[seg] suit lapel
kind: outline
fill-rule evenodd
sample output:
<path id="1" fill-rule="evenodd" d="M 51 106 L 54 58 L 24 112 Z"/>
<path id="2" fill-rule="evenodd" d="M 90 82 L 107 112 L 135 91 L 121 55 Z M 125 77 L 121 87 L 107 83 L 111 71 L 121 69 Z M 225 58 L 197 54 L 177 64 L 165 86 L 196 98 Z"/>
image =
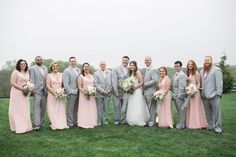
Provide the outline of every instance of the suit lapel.
<path id="1" fill-rule="evenodd" d="M 124 70 L 122 64 L 120 67 L 120 70 L 124 78 L 126 78 L 127 77 Z"/>
<path id="2" fill-rule="evenodd" d="M 102 79 L 105 80 L 105 78 L 103 74 L 102 70 L 99 70 L 99 74 Z"/>
<path id="3" fill-rule="evenodd" d="M 152 68 L 150 64 L 150 67 L 149 67 L 145 69 L 145 74 L 144 72 L 145 77 L 148 77 L 150 69 Z"/>
<path id="4" fill-rule="evenodd" d="M 203 78 L 204 80 L 208 80 L 208 79 L 212 73 L 212 67 L 209 72 L 208 72 L 206 76 L 204 76 L 205 74 L 204 73 L 204 69 L 203 72 Z"/>
<path id="5" fill-rule="evenodd" d="M 44 75 L 40 69 L 39 70 L 40 67 L 36 65 L 36 68 L 42 78 L 44 78 L 45 74 Z M 44 68 L 43 69 L 44 71 Z"/>
<path id="6" fill-rule="evenodd" d="M 78 73 L 77 75 L 76 72 L 70 65 L 70 72 L 76 75 L 77 77 Z M 77 72 L 79 71 L 77 70 L 76 68 Z"/>

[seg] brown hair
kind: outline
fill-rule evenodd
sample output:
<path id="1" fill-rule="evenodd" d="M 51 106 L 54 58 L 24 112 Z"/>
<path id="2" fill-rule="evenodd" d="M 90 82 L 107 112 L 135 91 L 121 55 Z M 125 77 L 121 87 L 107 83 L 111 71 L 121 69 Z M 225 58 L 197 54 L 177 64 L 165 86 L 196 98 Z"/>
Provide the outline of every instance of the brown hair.
<path id="1" fill-rule="evenodd" d="M 189 62 L 192 62 L 193 66 L 192 75 L 194 75 L 196 73 L 197 69 L 198 69 L 194 60 L 190 60 L 187 62 L 186 71 L 187 76 L 190 76 L 190 69 L 188 67 Z"/>
<path id="2" fill-rule="evenodd" d="M 129 64 L 129 65 L 133 64 L 136 68 L 134 71 L 134 76 L 136 76 L 136 73 L 138 69 L 137 64 L 137 62 L 136 61 L 131 61 Z M 132 71 L 129 67 L 129 72 L 128 73 L 130 77 L 132 73 Z"/>
<path id="3" fill-rule="evenodd" d="M 165 66 L 161 66 L 159 69 L 159 70 L 162 69 L 165 71 L 165 72 L 167 76 L 167 70 Z"/>
<path id="4" fill-rule="evenodd" d="M 72 55 L 69 59 L 70 62 L 71 59 L 75 59 L 75 60 L 77 59 L 73 56 Z"/>
<path id="5" fill-rule="evenodd" d="M 86 62 L 87 63 L 83 63 L 82 68 L 81 74 L 84 76 L 85 76 L 84 71 L 84 66 L 87 65 L 90 67 L 90 64 Z"/>
<path id="6" fill-rule="evenodd" d="M 28 62 L 27 64 L 26 60 L 22 59 L 19 59 L 16 64 L 16 71 L 17 69 L 20 73 L 21 67 L 20 69 L 20 64 L 23 60 L 26 64 L 25 72 L 29 71 L 28 70 Z"/>

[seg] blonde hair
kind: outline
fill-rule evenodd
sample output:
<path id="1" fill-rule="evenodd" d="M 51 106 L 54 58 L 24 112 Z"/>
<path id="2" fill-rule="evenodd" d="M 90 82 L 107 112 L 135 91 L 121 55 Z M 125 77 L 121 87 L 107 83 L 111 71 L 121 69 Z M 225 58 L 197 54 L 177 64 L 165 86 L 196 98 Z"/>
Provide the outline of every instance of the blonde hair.
<path id="1" fill-rule="evenodd" d="M 49 67 L 50 71 L 52 71 L 52 66 L 55 64 L 59 65 L 58 66 L 60 65 L 56 62 L 52 62 Z"/>

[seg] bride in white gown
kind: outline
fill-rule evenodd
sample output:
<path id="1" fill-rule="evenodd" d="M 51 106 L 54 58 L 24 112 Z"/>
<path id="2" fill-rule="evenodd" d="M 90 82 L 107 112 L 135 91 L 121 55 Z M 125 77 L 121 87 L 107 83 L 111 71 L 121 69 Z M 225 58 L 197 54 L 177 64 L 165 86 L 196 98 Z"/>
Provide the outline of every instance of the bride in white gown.
<path id="1" fill-rule="evenodd" d="M 137 63 L 135 61 L 131 61 L 130 63 L 130 67 L 129 74 L 131 78 L 132 76 L 135 81 L 136 88 L 133 93 L 129 95 L 128 102 L 127 111 L 126 120 L 129 125 L 133 125 L 142 126 L 146 125 L 149 119 L 149 114 L 148 109 L 143 96 L 142 91 L 143 79 L 140 71 L 138 71 Z"/>

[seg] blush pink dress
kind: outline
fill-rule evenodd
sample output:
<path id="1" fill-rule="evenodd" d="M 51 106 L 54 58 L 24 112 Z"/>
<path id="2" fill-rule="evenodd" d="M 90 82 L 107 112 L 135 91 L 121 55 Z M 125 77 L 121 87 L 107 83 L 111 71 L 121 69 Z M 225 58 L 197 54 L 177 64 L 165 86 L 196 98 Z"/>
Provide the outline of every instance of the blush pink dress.
<path id="1" fill-rule="evenodd" d="M 187 107 L 186 112 L 186 128 L 197 129 L 206 128 L 207 126 L 207 121 L 206 121 L 204 109 L 202 100 L 200 96 L 200 92 L 196 93 L 190 99 L 190 103 Z M 188 78 L 188 85 L 191 84 L 195 84 L 196 86 L 196 80 L 194 75 L 190 75 Z"/>
<path id="2" fill-rule="evenodd" d="M 172 111 L 171 107 L 172 97 L 170 90 L 165 96 L 164 101 L 160 104 L 156 104 L 158 105 L 157 107 L 157 111 L 156 109 L 158 116 L 158 126 L 161 127 L 166 128 L 170 127 L 168 128 L 173 128 L 173 124 Z M 167 87 L 166 88 L 166 83 L 167 79 L 169 79 L 166 75 L 165 77 L 161 82 L 159 79 L 158 83 L 158 87 L 160 91 L 165 91 Z"/>
<path id="3" fill-rule="evenodd" d="M 87 97 L 80 91 L 79 99 L 78 114 L 78 126 L 84 128 L 95 128 L 93 127 L 97 126 L 97 108 L 95 98 L 95 96 L 90 96 L 89 101 Z M 94 86 L 94 79 L 92 75 L 90 73 L 89 77 L 85 77 L 81 74 L 78 79 L 79 82 L 83 84 L 81 85 L 84 87 L 90 85 Z"/>
<path id="4" fill-rule="evenodd" d="M 66 117 L 65 106 L 65 102 L 63 101 L 56 100 L 55 96 L 52 93 L 48 92 L 47 103 L 47 110 L 49 119 L 51 123 L 50 125 L 51 129 L 55 130 L 58 129 L 64 129 L 69 128 L 67 125 Z M 51 87 L 55 89 L 59 89 L 62 88 L 62 75 L 59 75 L 61 76 L 57 78 L 53 77 L 50 74 L 46 77 L 49 77 L 51 85 Z"/>
<path id="5" fill-rule="evenodd" d="M 28 132 L 32 130 L 32 125 L 30 117 L 30 105 L 29 98 L 28 96 L 24 96 L 22 90 L 17 89 L 14 87 L 12 87 L 10 92 L 9 109 L 9 122 L 11 131 L 13 131 L 16 133 L 23 133 Z M 23 74 L 16 70 L 14 70 L 11 77 L 15 77 L 14 78 L 19 86 L 23 86 L 29 79 L 29 74 L 27 73 Z"/>

